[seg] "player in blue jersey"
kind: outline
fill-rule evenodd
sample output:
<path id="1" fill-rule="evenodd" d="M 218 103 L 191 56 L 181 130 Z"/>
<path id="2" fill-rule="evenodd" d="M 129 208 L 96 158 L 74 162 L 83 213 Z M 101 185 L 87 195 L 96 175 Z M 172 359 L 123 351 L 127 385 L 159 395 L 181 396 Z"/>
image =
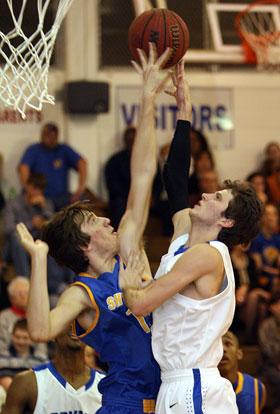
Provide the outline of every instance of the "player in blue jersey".
<path id="1" fill-rule="evenodd" d="M 99 389 L 102 394 L 102 407 L 99 413 L 123 413 L 132 414 L 153 413 L 160 380 L 158 367 L 152 355 L 150 331 L 151 317 L 135 317 L 124 304 L 118 281 L 119 269 L 127 259 L 131 250 L 141 249 L 143 253 L 142 238 L 148 215 L 152 184 L 156 169 L 157 150 L 154 123 L 154 105 L 156 96 L 164 86 L 171 74 L 160 76 L 160 69 L 171 54 L 169 48 L 156 60 L 152 44 L 150 44 L 149 59 L 145 58 L 143 52 L 139 51 L 141 66 L 133 64 L 143 80 L 138 127 L 132 153 L 131 170 L 131 185 L 126 210 L 117 232 L 111 227 L 109 219 L 95 216 L 93 205 L 80 202 L 62 209 L 44 228 L 42 234 L 43 241 L 34 241 L 23 224 L 18 224 L 18 230 L 23 246 L 31 255 L 32 269 L 27 316 L 30 335 L 34 341 L 46 341 L 57 336 L 70 323 L 75 321 L 74 327 L 80 339 L 94 348 L 102 360 L 109 364 L 109 374 L 100 382 Z M 58 263 L 68 266 L 77 274 L 73 285 L 62 294 L 56 307 L 50 313 L 46 279 L 46 259 L 48 250 Z M 145 277 L 152 278 L 148 262 L 145 257 Z"/>
<path id="2" fill-rule="evenodd" d="M 222 337 L 223 345 L 223 357 L 218 367 L 221 375 L 230 381 L 236 394 L 236 398 L 239 414 L 260 414 L 266 402 L 266 390 L 264 384 L 259 380 L 247 374 L 243 373 L 238 370 L 238 361 L 242 359 L 243 355 L 242 349 L 240 348 L 238 339 L 234 333 L 229 331 Z"/>

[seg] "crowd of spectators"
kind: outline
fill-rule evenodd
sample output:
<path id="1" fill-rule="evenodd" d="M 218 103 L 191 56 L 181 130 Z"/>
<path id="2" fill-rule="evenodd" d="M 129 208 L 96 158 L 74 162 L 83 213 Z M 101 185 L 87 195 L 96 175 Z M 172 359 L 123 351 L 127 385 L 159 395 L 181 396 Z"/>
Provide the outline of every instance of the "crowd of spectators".
<path id="1" fill-rule="evenodd" d="M 2 262 L 13 264 L 14 276 L 8 285 L 6 295 L 10 307 L 0 307 L 0 393 L 8 389 L 14 375 L 20 371 L 48 360 L 52 351 L 51 344 L 33 344 L 28 337 L 25 316 L 29 286 L 30 268 L 29 257 L 20 245 L 16 230 L 16 223 L 23 221 L 34 238 L 39 238 L 41 226 L 63 205 L 85 198 L 84 192 L 86 187 L 86 160 L 67 145 L 58 143 L 58 127 L 52 123 L 43 126 L 40 143 L 28 147 L 21 159 L 19 166 L 19 180 L 22 184 L 22 192 L 11 199 L 5 197 L 7 191 L 0 191 L 0 209 L 2 217 Z M 280 201 L 280 145 L 276 142 L 270 142 L 264 150 L 263 162 L 247 175 L 247 179 L 254 187 L 265 208 L 260 232 L 249 246 L 237 245 L 230 251 L 236 282 L 236 308 L 232 330 L 243 345 L 254 345 L 259 347 L 263 362 L 261 375 L 270 382 L 272 391 L 271 402 L 275 414 L 280 413 L 280 403 L 278 389 L 280 385 L 280 233 L 279 221 Z M 130 125 L 124 132 L 124 149 L 110 157 L 105 165 L 104 176 L 107 188 L 112 225 L 117 229 L 121 216 L 125 210 L 130 182 L 130 157 L 136 129 Z M 191 130 L 191 154 L 192 160 L 189 184 L 190 203 L 192 207 L 200 200 L 202 193 L 212 193 L 221 189 L 222 183 L 218 175 L 213 152 L 205 136 L 199 130 Z M 152 202 L 150 213 L 159 217 L 162 221 L 162 237 L 172 235 L 172 224 L 169 213 L 167 197 L 161 181 L 161 171 L 169 151 L 169 143 L 160 148 L 158 170 L 154 183 Z M 52 306 L 54 306 L 60 294 L 72 280 L 72 271 L 59 267 L 50 256 L 48 262 L 48 287 Z M 68 188 L 68 171 L 75 168 L 79 175 L 79 187 L 73 195 Z M 93 368 L 99 367 L 91 349 L 86 347 L 86 357 Z M 238 351 L 238 340 L 233 336 L 232 342 Z"/>

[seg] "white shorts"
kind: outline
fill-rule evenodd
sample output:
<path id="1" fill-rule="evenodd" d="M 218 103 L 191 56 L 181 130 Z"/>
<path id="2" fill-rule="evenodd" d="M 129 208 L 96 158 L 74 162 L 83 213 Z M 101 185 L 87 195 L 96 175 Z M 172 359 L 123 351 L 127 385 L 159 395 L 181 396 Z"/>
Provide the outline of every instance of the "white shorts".
<path id="1" fill-rule="evenodd" d="M 155 413 L 159 414 L 238 414 L 238 409 L 236 403 L 236 396 L 231 383 L 226 379 L 221 377 L 217 368 L 208 368 L 204 369 L 197 369 L 175 370 L 161 373 L 162 382 L 157 399 Z"/>

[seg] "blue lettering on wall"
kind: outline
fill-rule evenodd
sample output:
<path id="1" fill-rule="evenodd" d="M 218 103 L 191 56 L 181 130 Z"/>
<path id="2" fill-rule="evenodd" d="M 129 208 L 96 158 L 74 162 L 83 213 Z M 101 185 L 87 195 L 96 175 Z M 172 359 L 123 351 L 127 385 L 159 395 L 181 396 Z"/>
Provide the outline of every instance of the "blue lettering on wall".
<path id="1" fill-rule="evenodd" d="M 192 127 L 206 132 L 215 130 L 218 131 L 225 131 L 223 120 L 228 118 L 227 113 L 228 111 L 226 106 L 221 104 L 213 106 L 205 104 L 196 106 L 192 105 Z M 176 126 L 177 114 L 177 105 L 155 105 L 155 124 L 157 129 L 162 130 L 174 130 Z M 120 106 L 122 120 L 126 126 L 129 125 L 137 125 L 138 120 L 139 108 L 139 104 L 130 104 L 122 103 Z"/>

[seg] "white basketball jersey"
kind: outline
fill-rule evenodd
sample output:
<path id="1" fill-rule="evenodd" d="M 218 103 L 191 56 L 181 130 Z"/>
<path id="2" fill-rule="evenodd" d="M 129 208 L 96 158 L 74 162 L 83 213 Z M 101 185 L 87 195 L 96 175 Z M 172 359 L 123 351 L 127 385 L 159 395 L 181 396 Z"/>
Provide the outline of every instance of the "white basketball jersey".
<path id="1" fill-rule="evenodd" d="M 38 394 L 35 409 L 33 414 L 93 414 L 100 408 L 102 397 L 97 388 L 99 381 L 106 375 L 91 369 L 91 377 L 87 384 L 76 390 L 68 383 L 61 376 L 56 370 L 52 362 L 50 362 L 33 369 L 36 377 L 37 382 Z"/>
<path id="2" fill-rule="evenodd" d="M 233 319 L 235 307 L 235 287 L 234 276 L 230 256 L 226 245 L 218 241 L 211 241 L 210 245 L 216 248 L 220 253 L 223 259 L 226 276 L 220 293 L 213 297 L 202 300 L 195 300 L 178 293 L 164 303 L 153 312 L 152 341 L 153 353 L 162 371 L 193 368 L 208 368 L 217 367 L 223 355 L 223 349 L 221 337 L 229 328 Z M 155 276 L 155 280 L 168 272 L 182 255 L 178 249 L 186 244 L 189 235 L 187 234 L 178 238 L 171 243 L 168 253 L 162 257 L 160 265 Z"/>

